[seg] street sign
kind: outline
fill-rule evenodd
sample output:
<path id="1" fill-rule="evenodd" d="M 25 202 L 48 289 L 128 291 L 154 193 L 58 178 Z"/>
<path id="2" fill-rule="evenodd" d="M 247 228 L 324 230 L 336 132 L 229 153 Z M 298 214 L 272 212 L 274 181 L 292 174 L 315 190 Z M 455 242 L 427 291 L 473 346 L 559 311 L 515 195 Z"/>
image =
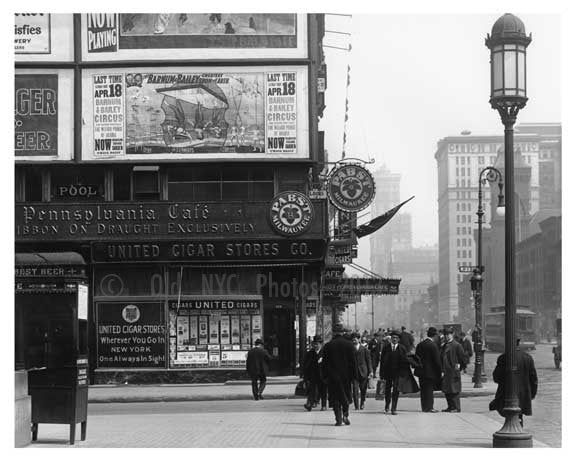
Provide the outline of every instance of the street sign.
<path id="1" fill-rule="evenodd" d="M 476 266 L 459 266 L 459 272 L 463 273 L 472 272 L 476 269 Z"/>

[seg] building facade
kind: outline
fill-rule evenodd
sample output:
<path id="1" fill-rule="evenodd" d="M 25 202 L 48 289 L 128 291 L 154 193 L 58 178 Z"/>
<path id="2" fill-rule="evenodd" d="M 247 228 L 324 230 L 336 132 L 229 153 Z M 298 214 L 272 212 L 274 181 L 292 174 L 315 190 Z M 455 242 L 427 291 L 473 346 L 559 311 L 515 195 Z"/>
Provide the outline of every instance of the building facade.
<path id="1" fill-rule="evenodd" d="M 397 251 L 412 249 L 412 222 L 410 214 L 400 212 L 380 230 L 370 235 L 370 260 L 371 270 L 379 275 L 392 277 L 397 276 L 404 276 L 397 269 L 398 258 Z M 371 216 L 375 217 L 383 214 L 397 205 L 401 202 L 400 189 L 401 174 L 390 172 L 385 166 L 381 166 L 374 174 L 376 186 L 376 197 L 371 208 Z M 375 326 L 388 327 L 402 321 L 407 322 L 408 310 L 406 306 L 408 299 L 400 295 L 393 297 L 374 297 Z M 399 291 L 404 291 L 404 280 Z"/>
<path id="2" fill-rule="evenodd" d="M 308 318 L 317 314 L 328 229 L 326 199 L 309 198 L 310 189 L 323 167 L 324 150 L 316 121 L 324 108 L 322 64 L 323 15 L 309 14 L 62 14 L 17 16 L 16 23 L 38 22 L 42 35 L 16 50 L 15 209 L 15 241 L 17 254 L 75 252 L 84 259 L 89 282 L 88 305 L 90 381 L 94 383 L 191 382 L 222 380 L 244 374 L 245 355 L 257 338 L 263 339 L 272 356 L 272 374 L 292 374 L 297 370 Z M 225 22 L 236 32 L 223 34 Z"/>
<path id="3" fill-rule="evenodd" d="M 477 134 L 464 131 L 460 135 L 447 137 L 440 140 L 435 155 L 438 167 L 439 273 L 439 308 L 440 322 L 447 323 L 453 321 L 459 312 L 458 283 L 469 278 L 468 274 L 459 272 L 459 266 L 476 266 L 476 244 L 479 174 L 485 166 L 496 166 L 504 176 L 503 163 L 503 136 L 499 134 Z M 559 124 L 518 124 L 515 135 L 515 177 L 518 215 L 516 231 L 520 241 L 530 234 L 532 218 L 544 207 L 556 208 L 561 201 L 559 172 L 561 167 L 561 140 Z M 503 296 L 503 275 L 497 271 L 503 271 L 503 219 L 495 217 L 497 186 L 491 183 L 483 189 L 484 200 L 483 237 L 483 264 L 486 268 L 484 279 L 484 305 L 501 305 L 502 301 L 495 299 Z M 497 284 L 502 284 L 502 288 L 496 288 Z M 494 300 L 485 297 L 495 296 Z M 495 270 L 490 271 L 488 264 Z"/>

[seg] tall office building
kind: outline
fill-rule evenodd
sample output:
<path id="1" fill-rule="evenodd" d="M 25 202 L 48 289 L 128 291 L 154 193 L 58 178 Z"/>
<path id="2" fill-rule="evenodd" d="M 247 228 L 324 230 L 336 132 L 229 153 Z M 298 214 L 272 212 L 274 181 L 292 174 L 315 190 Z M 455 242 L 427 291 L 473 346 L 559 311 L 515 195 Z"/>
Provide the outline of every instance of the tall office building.
<path id="1" fill-rule="evenodd" d="M 399 213 L 381 229 L 370 236 L 371 256 L 371 271 L 386 277 L 402 278 L 398 295 L 393 297 L 374 297 L 374 308 L 375 326 L 394 327 L 404 325 L 410 328 L 410 307 L 414 300 L 426 292 L 431 280 L 437 280 L 437 247 L 412 248 L 412 216 L 407 213 Z M 376 191 L 376 199 L 372 206 L 372 217 L 382 214 L 399 204 L 402 199 L 400 195 L 400 184 L 401 176 L 383 167 L 375 173 Z"/>
<path id="2" fill-rule="evenodd" d="M 478 227 L 477 219 L 479 175 L 483 168 L 495 165 L 504 176 L 503 159 L 503 133 L 478 134 L 465 131 L 459 135 L 446 137 L 438 141 L 435 157 L 438 165 L 439 261 L 439 283 L 438 289 L 440 322 L 450 322 L 458 316 L 458 283 L 469 278 L 469 274 L 459 272 L 459 266 L 476 266 L 476 242 L 474 237 Z M 555 178 L 556 170 L 559 179 L 560 151 L 560 124 L 519 124 L 515 134 L 515 187 L 517 198 L 517 232 L 520 240 L 528 235 L 531 216 L 537 214 L 541 206 L 540 193 L 544 190 L 550 190 L 544 203 L 548 207 L 560 202 L 560 186 Z M 483 189 L 484 209 L 483 228 L 490 228 L 497 201 L 495 196 L 499 189 L 494 185 L 485 184 Z M 539 168 L 546 162 L 544 166 L 549 172 L 543 189 L 541 186 L 542 175 Z M 485 253 L 483 263 L 487 267 L 492 256 Z M 499 250 L 493 245 L 494 257 L 498 251 L 503 254 L 503 247 Z M 496 219 L 494 225 L 503 224 L 503 219 Z M 494 259 L 491 264 L 497 269 L 498 263 Z M 491 232 L 493 239 L 501 232 Z M 494 270 L 488 277 L 497 274 Z M 490 238 L 490 234 L 482 237 Z"/>

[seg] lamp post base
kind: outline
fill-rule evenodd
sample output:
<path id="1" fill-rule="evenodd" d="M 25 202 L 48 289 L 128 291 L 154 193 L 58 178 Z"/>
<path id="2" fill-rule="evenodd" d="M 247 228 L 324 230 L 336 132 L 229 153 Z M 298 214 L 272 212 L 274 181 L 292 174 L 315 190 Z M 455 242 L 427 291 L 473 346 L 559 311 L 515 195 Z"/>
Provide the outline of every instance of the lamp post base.
<path id="1" fill-rule="evenodd" d="M 517 413 L 513 415 L 508 415 L 502 428 L 497 432 L 493 434 L 493 448 L 533 448 L 533 442 L 531 434 L 524 432 Z"/>
<path id="2" fill-rule="evenodd" d="M 533 448 L 533 443 L 532 436 L 527 433 L 500 433 L 498 432 L 493 434 L 493 448 Z"/>

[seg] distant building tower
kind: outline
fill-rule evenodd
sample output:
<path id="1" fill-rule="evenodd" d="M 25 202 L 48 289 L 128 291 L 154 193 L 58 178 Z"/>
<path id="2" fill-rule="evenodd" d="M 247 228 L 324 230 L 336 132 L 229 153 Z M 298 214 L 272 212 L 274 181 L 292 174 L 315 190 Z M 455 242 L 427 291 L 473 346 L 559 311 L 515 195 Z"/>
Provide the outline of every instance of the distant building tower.
<path id="1" fill-rule="evenodd" d="M 465 131 L 459 135 L 446 137 L 439 140 L 435 156 L 438 168 L 439 277 L 438 285 L 439 323 L 450 322 L 457 318 L 459 309 L 458 296 L 458 283 L 469 278 L 468 274 L 459 272 L 459 266 L 472 266 L 476 264 L 476 243 L 474 237 L 478 225 L 476 213 L 478 206 L 478 185 L 479 175 L 483 168 L 494 165 L 498 154 L 503 149 L 503 138 L 501 134 L 478 134 Z M 515 148 L 522 161 L 516 162 L 517 192 L 522 198 L 521 203 L 530 215 L 539 210 L 539 166 L 540 142 L 544 139 L 532 130 L 522 131 L 523 125 L 519 125 L 518 132 L 515 136 Z M 484 228 L 489 228 L 496 202 L 493 198 L 495 191 L 487 186 L 484 192 Z M 485 253 L 483 263 L 487 267 L 489 263 L 488 257 Z"/>
<path id="2" fill-rule="evenodd" d="M 412 226 L 411 215 L 404 213 L 398 213 L 390 222 L 376 232 L 370 235 L 370 255 L 371 270 L 376 273 L 385 277 L 400 276 L 394 268 L 395 251 L 408 249 L 412 248 Z M 384 166 L 374 173 L 376 188 L 376 196 L 371 208 L 371 214 L 373 218 L 386 212 L 401 202 L 400 191 L 400 185 L 401 175 L 392 172 Z M 381 324 L 387 328 L 394 322 L 396 317 L 394 313 L 397 309 L 397 296 L 374 297 L 374 310 L 375 314 L 374 323 L 377 329 Z"/>

